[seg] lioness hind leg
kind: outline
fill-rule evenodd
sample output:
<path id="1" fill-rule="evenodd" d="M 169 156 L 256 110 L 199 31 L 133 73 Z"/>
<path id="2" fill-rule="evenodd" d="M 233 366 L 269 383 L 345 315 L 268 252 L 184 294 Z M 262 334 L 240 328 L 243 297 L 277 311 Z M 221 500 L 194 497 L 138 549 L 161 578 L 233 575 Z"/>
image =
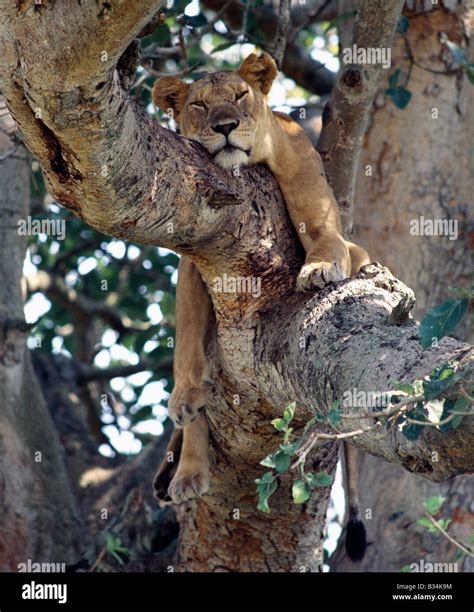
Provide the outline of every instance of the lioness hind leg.
<path id="1" fill-rule="evenodd" d="M 357 273 L 363 266 L 368 264 L 371 262 L 369 254 L 361 247 L 351 242 L 346 241 L 349 251 L 351 259 L 351 276 Z"/>
<path id="2" fill-rule="evenodd" d="M 207 419 L 205 414 L 200 414 L 198 418 L 183 429 L 183 442 L 177 470 L 168 488 L 168 494 L 174 503 L 181 503 L 197 497 L 201 497 L 208 491 L 210 484 L 209 438 Z"/>
<path id="3" fill-rule="evenodd" d="M 153 481 L 154 494 L 157 499 L 161 501 L 170 502 L 171 500 L 168 494 L 168 488 L 177 470 L 183 444 L 183 429 L 175 429 L 172 433 L 166 452 L 165 457 L 158 469 Z"/>
<path id="4" fill-rule="evenodd" d="M 178 280 L 176 294 L 176 344 L 173 365 L 175 384 L 168 403 L 169 414 L 177 427 L 182 427 L 194 420 L 205 405 L 209 397 L 212 387 L 208 364 L 205 355 L 205 342 L 212 310 L 212 304 L 207 289 L 195 264 L 184 255 L 180 261 L 178 271 Z"/>

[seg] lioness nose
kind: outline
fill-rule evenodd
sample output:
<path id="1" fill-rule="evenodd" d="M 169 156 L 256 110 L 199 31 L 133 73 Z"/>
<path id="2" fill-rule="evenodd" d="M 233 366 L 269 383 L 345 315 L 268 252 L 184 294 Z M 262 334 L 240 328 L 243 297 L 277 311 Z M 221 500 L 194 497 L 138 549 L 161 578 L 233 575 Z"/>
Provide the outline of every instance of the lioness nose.
<path id="1" fill-rule="evenodd" d="M 220 123 L 212 126 L 212 128 L 215 132 L 220 133 L 226 136 L 227 137 L 231 132 L 237 128 L 240 122 L 239 120 L 229 121 L 231 122 Z"/>

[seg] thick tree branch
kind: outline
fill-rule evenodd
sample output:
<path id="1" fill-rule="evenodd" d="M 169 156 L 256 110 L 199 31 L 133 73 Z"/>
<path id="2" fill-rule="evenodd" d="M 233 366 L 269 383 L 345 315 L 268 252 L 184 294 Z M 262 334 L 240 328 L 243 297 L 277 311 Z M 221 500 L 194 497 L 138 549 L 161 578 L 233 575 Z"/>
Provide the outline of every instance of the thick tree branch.
<path id="1" fill-rule="evenodd" d="M 256 346 L 257 372 L 265 394 L 277 406 L 295 399 L 314 413 L 327 415 L 334 400 L 340 400 L 343 415 L 335 430 L 341 433 L 359 430 L 359 434 L 351 438 L 351 442 L 372 454 L 391 462 L 400 464 L 406 469 L 438 482 L 462 473 L 474 471 L 474 456 L 471 451 L 474 440 L 474 418 L 466 418 L 459 429 L 447 435 L 428 425 L 417 441 L 409 441 L 398 428 L 374 428 L 375 419 L 360 418 L 371 411 L 363 407 L 344 406 L 344 394 L 354 389 L 371 394 L 392 391 L 394 382 L 411 382 L 429 375 L 433 368 L 449 360 L 458 360 L 467 366 L 474 356 L 471 350 L 451 339 L 442 340 L 439 347 L 423 351 L 419 342 L 416 322 L 411 320 L 400 326 L 393 325 L 390 318 L 391 312 L 410 292 L 401 282 L 394 279 L 386 269 L 375 265 L 368 267 L 354 280 L 343 283 L 334 291 L 326 291 L 310 301 L 298 296 L 282 302 L 263 317 L 261 324 L 261 339 Z M 284 340 L 286 349 L 283 355 L 280 348 Z M 295 318 L 295 307 L 299 314 Z"/>
<path id="2" fill-rule="evenodd" d="M 352 234 L 352 211 L 356 174 L 362 140 L 366 130 L 375 95 L 384 71 L 382 63 L 360 63 L 354 57 L 352 63 L 343 64 L 336 84 L 323 114 L 323 127 L 318 144 L 318 149 L 322 157 L 327 175 L 339 205 L 344 229 L 347 235 Z M 391 48 L 391 42 L 405 0 L 395 0 L 384 4 L 382 9 L 378 0 L 365 0 L 361 5 L 353 32 L 352 43 L 358 49 L 365 50 L 370 48 L 385 51 Z"/>

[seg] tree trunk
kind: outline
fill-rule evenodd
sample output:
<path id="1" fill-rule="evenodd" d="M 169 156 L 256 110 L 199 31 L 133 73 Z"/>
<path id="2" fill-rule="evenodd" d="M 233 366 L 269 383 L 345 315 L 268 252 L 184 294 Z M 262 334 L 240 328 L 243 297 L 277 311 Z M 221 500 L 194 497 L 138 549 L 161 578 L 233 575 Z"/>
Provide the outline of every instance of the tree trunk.
<path id="1" fill-rule="evenodd" d="M 469 156 L 473 137 L 472 88 L 465 75 L 448 71 L 449 55 L 439 41 L 439 31 L 446 32 L 450 40 L 469 50 L 473 11 L 466 1 L 457 4 L 447 3 L 445 8 L 426 3 L 417 4 L 418 13 L 414 13 L 412 3 L 408 3 L 404 14 L 411 20 L 407 35 L 415 60 L 423 66 L 440 72 L 431 72 L 415 66 L 407 87 L 413 95 L 406 109 L 399 110 L 381 92 L 390 85 L 386 78 L 377 101 L 361 154 L 354 208 L 356 239 L 368 249 L 375 259 L 389 266 L 391 270 L 412 287 L 417 298 L 416 312 L 420 317 L 429 308 L 453 296 L 447 288 L 467 286 L 472 276 L 472 219 L 468 218 L 472 186 L 472 161 Z M 444 515 L 453 518 L 449 531 L 461 542 L 473 531 L 474 492 L 472 476 L 462 476 L 446 483 L 435 484 L 406 473 L 398 468 L 360 453 L 360 482 L 362 515 L 366 509 L 372 509 L 372 518 L 366 521 L 370 546 L 363 561 L 355 566 L 347 557 L 342 537 L 337 551 L 331 559 L 331 571 L 395 571 L 412 562 L 452 562 L 457 549 L 441 535 L 433 536 L 416 523 L 422 512 L 422 504 L 429 496 L 445 495 Z M 410 221 L 422 215 L 429 219 L 459 219 L 459 238 L 453 241 L 446 237 L 410 236 Z M 403 36 L 397 34 L 392 53 L 393 70 L 407 68 Z M 466 556 L 458 562 L 461 571 L 473 571 L 473 560 Z M 459 335 L 466 338 L 469 328 L 467 320 Z M 438 108 L 439 119 L 432 119 L 432 108 Z M 365 175 L 367 167 L 372 168 L 372 176 Z"/>
<path id="2" fill-rule="evenodd" d="M 472 247 L 472 146 L 474 119 L 473 88 L 464 73 L 452 69 L 451 53 L 440 41 L 440 33 L 445 32 L 449 40 L 469 51 L 470 30 L 474 11 L 468 8 L 468 0 L 456 4 L 456 11 L 439 8 L 417 15 L 407 12 L 411 24 L 406 34 L 416 62 L 427 69 L 414 65 L 406 88 L 413 94 L 406 109 L 397 109 L 389 98 L 380 93 L 363 146 L 354 206 L 357 238 L 377 261 L 381 261 L 396 275 L 416 291 L 417 303 L 415 314 L 419 317 L 429 308 L 452 296 L 447 289 L 451 286 L 468 286 L 471 282 L 474 261 Z M 458 220 L 459 236 L 454 241 L 447 236 L 412 235 L 411 222 L 421 216 L 427 219 Z M 392 58 L 393 71 L 399 68 L 406 72 L 409 66 L 403 37 L 399 34 L 394 39 Z"/>
<path id="3" fill-rule="evenodd" d="M 268 516 L 257 513 L 254 478 L 262 473 L 259 461 L 282 442 L 270 423 L 291 399 L 298 403 L 296 425 L 300 428 L 316 412 L 326 418 L 334 399 L 341 399 L 346 389 L 380 390 L 392 381 L 422 378 L 436 365 L 453 358 L 465 363 L 470 348 L 446 338 L 436 347 L 422 352 L 415 322 L 407 320 L 412 293 L 380 266 L 367 267 L 358 278 L 346 281 L 313 295 L 295 295 L 294 283 L 303 258 L 274 178 L 262 167 L 245 168 L 238 177 L 213 166 L 203 149 L 159 127 L 127 97 L 114 68 L 122 52 L 160 5 L 147 0 L 135 5 L 116 1 L 105 23 L 94 1 L 46 4 L 39 13 L 25 1 L 17 13 L 5 0 L 0 0 L 5 19 L 0 29 L 5 64 L 0 79 L 10 107 L 21 126 L 27 144 L 40 160 L 52 194 L 66 207 L 98 229 L 124 239 L 170 247 L 189 256 L 198 266 L 212 296 L 217 323 L 209 357 L 215 370 L 216 389 L 208 408 L 213 456 L 212 485 L 209 496 L 181 509 L 180 567 L 189 570 L 318 571 L 322 562 L 321 540 L 330 488 L 316 488 L 307 503 L 295 506 L 291 500 L 288 474 L 281 476 L 280 491 L 271 498 L 272 514 Z M 474 437 L 474 418 L 465 418 L 461 428 L 445 436 L 428 427 L 417 441 L 410 441 L 393 428 L 385 437 L 367 429 L 367 417 L 358 417 L 318 428 L 324 432 L 347 432 L 360 428 L 365 431 L 353 443 L 373 454 L 436 481 L 474 470 L 471 448 Z M 213 279 L 224 276 L 261 279 L 261 295 L 218 292 Z M 308 467 L 333 472 L 336 461 L 335 442 L 317 450 L 308 458 Z M 396 307 L 398 316 L 396 325 L 392 313 Z M 435 449 L 441 461 L 431 458 Z M 44 37 L 52 43 L 44 48 Z M 108 50 L 101 60 L 102 47 Z"/>
<path id="4" fill-rule="evenodd" d="M 11 117 L 3 117 L 0 122 L 0 157 L 5 156 L 0 165 L 0 317 L 0 517 L 0 571 L 17 570 L 17 564 L 28 560 L 73 562 L 82 549 L 81 517 L 71 491 L 65 468 L 63 452 L 32 367 L 26 341 L 29 329 L 24 320 L 21 286 L 22 270 L 26 247 L 26 238 L 18 233 L 18 221 L 27 217 L 29 210 L 30 157 L 23 146 L 15 147 L 13 141 L 3 130 L 14 133 L 15 129 Z"/>

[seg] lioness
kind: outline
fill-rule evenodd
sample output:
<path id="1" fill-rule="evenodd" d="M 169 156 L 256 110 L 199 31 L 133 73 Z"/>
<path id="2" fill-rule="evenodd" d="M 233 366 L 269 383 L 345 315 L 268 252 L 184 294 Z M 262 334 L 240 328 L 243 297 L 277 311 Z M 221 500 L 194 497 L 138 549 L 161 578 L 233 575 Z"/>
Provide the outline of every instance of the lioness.
<path id="1" fill-rule="evenodd" d="M 208 75 L 190 84 L 173 77 L 160 78 L 154 85 L 152 95 L 155 105 L 165 111 L 171 109 L 182 134 L 204 146 L 217 164 L 227 169 L 255 163 L 265 163 L 275 175 L 285 200 L 289 214 L 306 252 L 306 259 L 297 278 L 296 288 L 300 291 L 311 290 L 348 277 L 370 261 L 368 255 L 362 248 L 342 239 L 338 208 L 332 191 L 326 180 L 321 160 L 302 128 L 285 114 L 273 111 L 267 106 L 266 97 L 277 74 L 277 68 L 271 56 L 264 52 L 259 57 L 251 53 L 236 72 L 219 72 Z M 206 418 L 202 411 L 208 399 L 212 384 L 205 356 L 205 338 L 212 307 L 210 298 L 197 268 L 186 256 L 182 256 L 179 266 L 176 302 L 176 345 L 174 359 L 175 385 L 168 404 L 169 413 L 177 428 L 184 428 L 179 464 L 171 480 L 170 465 L 165 461 L 154 480 L 158 498 L 170 497 L 176 504 L 206 493 L 209 487 L 208 431 Z M 178 436 L 174 435 L 169 449 L 177 444 Z"/>

